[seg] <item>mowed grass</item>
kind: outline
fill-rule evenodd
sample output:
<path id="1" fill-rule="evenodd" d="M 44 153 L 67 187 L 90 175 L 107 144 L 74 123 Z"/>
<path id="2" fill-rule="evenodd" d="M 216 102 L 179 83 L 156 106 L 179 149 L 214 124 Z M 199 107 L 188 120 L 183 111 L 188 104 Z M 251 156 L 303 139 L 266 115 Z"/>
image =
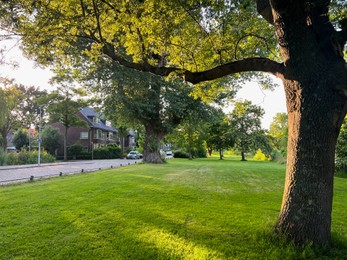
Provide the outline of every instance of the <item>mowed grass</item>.
<path id="1" fill-rule="evenodd" d="M 267 162 L 243 162 L 228 159 L 221 161 L 215 158 L 192 160 L 174 159 L 163 165 L 150 165 L 142 164 L 92 173 L 61 177 L 46 180 L 0 188 L 0 259 L 311 259 L 347 259 L 347 179 L 335 178 L 335 188 L 333 222 L 334 247 L 328 251 L 316 250 L 310 247 L 297 248 L 284 242 L 272 235 L 272 228 L 279 213 L 284 183 L 285 165 Z"/>

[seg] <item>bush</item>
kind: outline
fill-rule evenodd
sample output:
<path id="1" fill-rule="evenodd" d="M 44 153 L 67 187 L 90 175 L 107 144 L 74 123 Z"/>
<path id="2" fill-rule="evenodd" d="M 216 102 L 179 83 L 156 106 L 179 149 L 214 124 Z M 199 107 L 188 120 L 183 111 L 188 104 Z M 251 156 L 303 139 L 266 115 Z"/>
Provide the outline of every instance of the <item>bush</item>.
<path id="1" fill-rule="evenodd" d="M 71 156 L 76 156 L 76 157 L 81 154 L 82 154 L 82 153 L 84 149 L 84 148 L 80 142 L 76 142 L 76 143 L 68 147 L 68 154 L 69 156 L 73 155 Z"/>
<path id="2" fill-rule="evenodd" d="M 109 146 L 105 146 L 95 149 L 94 148 L 93 155 L 94 159 L 110 159 L 121 158 L 121 150 L 119 146 L 117 145 L 107 145 Z"/>
<path id="3" fill-rule="evenodd" d="M 47 125 L 43 130 L 41 134 L 42 145 L 50 154 L 54 155 L 57 148 L 58 149 L 60 146 L 60 141 L 61 137 L 59 129 L 54 127 L 50 125 Z"/>
<path id="4" fill-rule="evenodd" d="M 205 158 L 207 157 L 207 153 L 205 148 L 204 147 L 200 147 L 195 149 L 192 151 L 192 156 L 195 158 Z"/>
<path id="5" fill-rule="evenodd" d="M 24 147 L 28 147 L 29 145 L 29 137 L 27 133 L 24 129 L 18 129 L 15 133 L 13 137 L 12 141 L 16 148 L 17 149 L 19 150 L 23 148 Z"/>
<path id="6" fill-rule="evenodd" d="M 12 153 L 4 154 L 0 155 L 0 160 L 4 160 L 2 165 L 17 165 L 34 164 L 38 163 L 38 152 L 37 150 L 33 151 L 27 151 L 23 148 L 22 151 L 18 153 Z M 55 157 L 48 153 L 44 150 L 42 150 L 40 156 L 40 162 L 43 163 L 48 163 L 53 162 L 55 161 Z"/>
<path id="7" fill-rule="evenodd" d="M 347 179 L 347 158 L 337 158 L 335 161 L 335 176 L 344 177 L 346 177 Z"/>
<path id="8" fill-rule="evenodd" d="M 186 152 L 181 150 L 177 150 L 178 151 L 175 151 L 173 156 L 175 157 L 173 158 L 189 158 L 189 154 Z"/>
<path id="9" fill-rule="evenodd" d="M 271 154 L 271 160 L 274 161 L 281 163 L 279 164 L 284 164 L 286 163 L 286 159 L 284 155 L 279 151 L 274 150 Z"/>
<path id="10" fill-rule="evenodd" d="M 259 161 L 263 161 L 267 160 L 266 156 L 265 155 L 262 151 L 261 149 L 258 149 L 256 153 L 253 158 L 255 160 Z"/>

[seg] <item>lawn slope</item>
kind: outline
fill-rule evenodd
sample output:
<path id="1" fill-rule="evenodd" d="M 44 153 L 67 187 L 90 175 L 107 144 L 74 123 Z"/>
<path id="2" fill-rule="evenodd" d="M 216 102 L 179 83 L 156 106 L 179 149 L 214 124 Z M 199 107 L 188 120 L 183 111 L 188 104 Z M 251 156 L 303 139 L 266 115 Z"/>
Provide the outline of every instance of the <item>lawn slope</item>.
<path id="1" fill-rule="evenodd" d="M 316 251 L 310 248 L 297 249 L 278 240 L 272 236 L 271 229 L 279 213 L 284 182 L 285 166 L 268 162 L 242 162 L 234 160 L 220 160 L 214 159 L 186 160 L 174 159 L 164 165 L 150 165 L 142 164 L 92 173 L 61 177 L 30 183 L 0 188 L 0 259 L 295 259 L 343 259 L 347 254 L 347 229 L 345 223 L 347 219 L 347 179 L 335 178 L 335 189 L 333 221 L 334 248 L 326 252 Z"/>

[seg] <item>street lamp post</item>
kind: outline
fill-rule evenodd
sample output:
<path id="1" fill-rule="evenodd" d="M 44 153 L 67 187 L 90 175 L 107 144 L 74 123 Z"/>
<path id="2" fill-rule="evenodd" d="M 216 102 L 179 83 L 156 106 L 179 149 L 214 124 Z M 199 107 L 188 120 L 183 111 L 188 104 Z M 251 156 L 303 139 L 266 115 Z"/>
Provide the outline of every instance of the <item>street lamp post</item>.
<path id="1" fill-rule="evenodd" d="M 42 112 L 42 108 L 40 105 L 39 110 L 39 122 L 38 137 L 38 166 L 40 166 L 41 156 L 41 128 Z"/>

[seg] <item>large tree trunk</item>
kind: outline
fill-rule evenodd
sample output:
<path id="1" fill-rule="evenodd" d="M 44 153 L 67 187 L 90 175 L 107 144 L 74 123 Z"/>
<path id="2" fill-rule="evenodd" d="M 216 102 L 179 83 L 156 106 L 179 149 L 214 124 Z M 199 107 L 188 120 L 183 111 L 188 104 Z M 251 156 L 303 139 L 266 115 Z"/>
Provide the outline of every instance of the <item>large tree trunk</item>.
<path id="1" fill-rule="evenodd" d="M 164 134 L 156 129 L 156 128 L 149 124 L 145 126 L 145 140 L 144 147 L 143 162 L 150 163 L 162 163 L 164 162 L 162 158 L 161 159 L 160 148 L 160 144 L 164 137 Z"/>
<path id="2" fill-rule="evenodd" d="M 301 245 L 311 242 L 317 245 L 329 244 L 331 237 L 331 218 L 333 191 L 334 159 L 336 142 L 341 125 L 346 112 L 346 97 L 347 85 L 345 61 L 335 49 L 332 39 L 333 29 L 328 20 L 326 1 L 319 2 L 323 5 L 311 5 L 315 10 L 306 10 L 305 1 L 293 1 L 290 6 L 286 0 L 271 0 L 271 4 L 274 24 L 284 64 L 284 72 L 283 79 L 287 103 L 289 132 L 288 137 L 288 151 L 286 177 L 281 211 L 275 227 L 276 231 L 297 244 Z M 310 16 L 307 15 L 306 11 L 310 11 Z"/>
<path id="3" fill-rule="evenodd" d="M 335 146 L 338 135 L 340 125 L 343 118 L 344 114 L 338 107 L 341 102 L 340 98 L 332 93 L 327 96 L 329 91 L 325 92 L 326 95 L 317 93 L 306 96 L 302 95 L 297 97 L 296 104 L 300 105 L 300 109 L 290 109 L 288 116 L 289 131 L 287 165 L 286 178 L 283 198 L 281 210 L 276 226 L 276 230 L 291 240 L 298 244 L 304 244 L 312 241 L 316 244 L 328 244 L 330 240 L 331 216 L 333 192 L 333 184 L 334 162 Z"/>

